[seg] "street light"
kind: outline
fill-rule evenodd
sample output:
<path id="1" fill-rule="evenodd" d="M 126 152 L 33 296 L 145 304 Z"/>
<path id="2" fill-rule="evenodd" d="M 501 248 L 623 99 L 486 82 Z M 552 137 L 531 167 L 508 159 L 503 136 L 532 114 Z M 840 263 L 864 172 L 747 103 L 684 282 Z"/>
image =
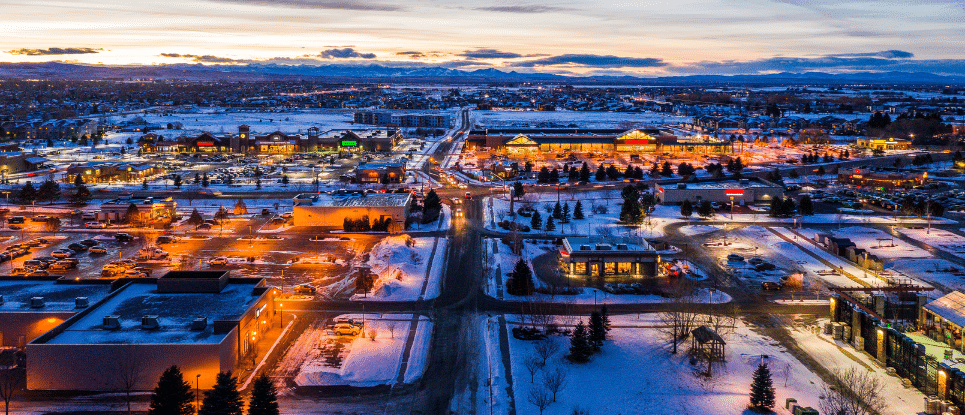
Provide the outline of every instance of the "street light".
<path id="1" fill-rule="evenodd" d="M 199 390 L 199 380 L 201 375 L 197 373 L 196 378 L 196 406 L 195 411 L 196 415 L 199 411 L 200 407 L 200 402 L 199 395 L 200 397 Z"/>

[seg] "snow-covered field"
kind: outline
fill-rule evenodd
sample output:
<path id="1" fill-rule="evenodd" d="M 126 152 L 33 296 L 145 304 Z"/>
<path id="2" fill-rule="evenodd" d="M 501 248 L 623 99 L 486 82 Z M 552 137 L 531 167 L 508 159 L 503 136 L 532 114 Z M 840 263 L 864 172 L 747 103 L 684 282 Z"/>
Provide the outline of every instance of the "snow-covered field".
<path id="1" fill-rule="evenodd" d="M 621 128 L 621 124 L 629 123 L 639 127 L 678 123 L 690 121 L 692 117 L 677 116 L 661 113 L 634 113 L 583 111 L 503 111 L 473 111 L 473 118 L 476 124 L 491 127 L 531 127 L 564 128 L 576 126 L 582 128 Z"/>
<path id="2" fill-rule="evenodd" d="M 948 290 L 965 290 L 965 269 L 959 265 L 943 259 L 927 258 L 922 259 L 904 259 L 896 260 L 887 265 L 886 269 L 897 273 L 901 275 L 913 276 L 914 278 L 945 287 Z"/>
<path id="3" fill-rule="evenodd" d="M 745 251 L 745 257 L 752 252 L 756 256 L 760 256 L 780 267 L 784 267 L 791 271 L 803 271 L 807 277 L 820 279 L 827 285 L 839 287 L 852 287 L 861 286 L 857 282 L 841 274 L 830 274 L 822 272 L 830 268 L 806 252 L 763 227 L 757 226 L 749 226 L 733 232 L 737 239 L 734 243 L 745 248 L 750 247 L 751 251 Z M 739 273 L 746 277 L 755 271 L 746 270 L 743 262 L 733 266 L 739 269 Z M 795 235 L 785 228 L 771 228 L 794 240 Z M 795 241 L 802 246 L 807 247 L 809 242 L 799 237 Z M 831 263 L 837 266 L 848 266 L 842 259 Z M 847 271 L 863 276 L 855 267 L 851 266 Z M 876 279 L 869 277 L 867 284 L 874 283 Z"/>
<path id="4" fill-rule="evenodd" d="M 726 338 L 726 363 L 715 365 L 712 378 L 703 375 L 703 369 L 691 365 L 686 353 L 671 354 L 670 345 L 654 326 L 657 322 L 656 316 L 646 314 L 641 317 L 634 315 L 611 316 L 613 328 L 601 352 L 593 356 L 588 364 L 575 364 L 563 359 L 570 344 L 567 337 L 551 336 L 552 341 L 559 345 L 559 350 L 537 374 L 534 383 L 524 363 L 534 354 L 534 342 L 510 338 L 514 399 L 518 414 L 539 414 L 538 408 L 527 400 L 530 390 L 543 387 L 542 374 L 560 369 L 565 373 L 565 383 L 555 402 L 550 405 L 546 413 L 560 414 L 569 413 L 577 407 L 601 414 L 743 414 L 749 402 L 748 394 L 753 372 L 765 354 L 771 371 L 779 407 L 788 398 L 795 398 L 803 405 L 817 407 L 822 381 L 772 340 L 757 333 L 740 323 L 734 334 Z M 681 345 L 686 352 L 690 345 L 688 341 Z"/>
<path id="5" fill-rule="evenodd" d="M 853 226 L 837 230 L 833 230 L 832 234 L 836 237 L 848 238 L 859 248 L 864 249 L 872 254 L 884 259 L 895 258 L 928 258 L 932 255 L 924 250 L 914 246 L 880 230 L 871 228 Z M 804 229 L 800 230 L 811 236 L 814 231 Z"/>
<path id="6" fill-rule="evenodd" d="M 315 332 L 308 336 L 316 344 L 308 349 L 307 356 L 286 356 L 285 359 L 303 359 L 295 381 L 299 386 L 326 385 L 345 385 L 361 387 L 395 383 L 400 371 L 408 333 L 410 329 L 411 315 L 387 315 L 370 314 L 365 317 L 365 330 L 359 337 L 351 338 Z M 426 317 L 420 317 L 403 381 L 407 383 L 417 380 L 424 371 L 432 324 Z M 338 318 L 354 318 L 361 322 L 362 315 L 345 315 Z M 370 339 L 371 330 L 378 331 L 375 340 Z M 335 347 L 333 341 L 341 345 Z M 299 350 L 293 345 L 292 350 Z"/>
<path id="7" fill-rule="evenodd" d="M 412 238 L 406 235 L 388 236 L 373 247 L 368 263 L 372 271 L 377 277 L 374 288 L 367 296 L 360 294 L 353 295 L 352 300 L 361 301 L 409 301 L 436 298 L 440 291 L 440 283 L 448 240 L 444 238 Z M 431 261 L 431 271 L 426 274 Z M 434 258 L 432 249 L 436 246 Z"/>
<path id="8" fill-rule="evenodd" d="M 687 236 L 691 236 L 704 234 L 713 232 L 722 229 L 721 227 L 712 225 L 686 225 L 679 229 L 682 234 Z"/>
<path id="9" fill-rule="evenodd" d="M 372 126 L 353 124 L 353 110 L 327 109 L 299 109 L 272 111 L 223 108 L 199 108 L 183 112 L 140 114 L 106 117 L 113 122 L 124 122 L 140 117 L 149 124 L 160 124 L 165 127 L 169 123 L 181 123 L 184 128 L 177 130 L 158 130 L 152 132 L 171 138 L 184 134 L 194 134 L 206 131 L 217 134 L 237 132 L 237 127 L 242 124 L 250 126 L 253 134 L 266 134 L 276 131 L 281 131 L 287 134 L 305 133 L 311 126 L 317 126 L 323 131 L 330 129 L 366 128 Z M 107 139 L 112 139 L 119 134 L 127 133 L 110 134 Z M 132 133 L 139 136 L 144 133 Z"/>
<path id="10" fill-rule="evenodd" d="M 898 232 L 918 241 L 925 243 L 935 248 L 955 254 L 965 254 L 965 236 L 949 231 L 935 228 L 926 229 L 897 228 Z"/>

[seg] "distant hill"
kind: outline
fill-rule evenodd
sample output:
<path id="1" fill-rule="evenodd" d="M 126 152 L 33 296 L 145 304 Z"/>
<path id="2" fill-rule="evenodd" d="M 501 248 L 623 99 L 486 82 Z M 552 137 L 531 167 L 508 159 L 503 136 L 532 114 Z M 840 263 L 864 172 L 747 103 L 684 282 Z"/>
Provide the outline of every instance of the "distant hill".
<path id="1" fill-rule="evenodd" d="M 283 65 L 269 64 L 223 65 L 182 64 L 149 66 L 110 66 L 48 62 L 44 63 L 0 63 L 0 79 L 58 79 L 91 80 L 181 80 L 203 81 L 228 80 L 234 81 L 289 80 L 301 79 L 338 82 L 383 81 L 400 82 L 496 83 L 538 82 L 577 84 L 640 85 L 716 84 L 725 85 L 768 85 L 847 84 L 860 83 L 886 85 L 933 84 L 965 84 L 965 76 L 945 76 L 928 73 L 884 72 L 867 72 L 836 74 L 818 72 L 751 75 L 697 75 L 642 78 L 627 76 L 604 76 L 582 77 L 535 73 L 504 72 L 493 68 L 470 71 L 440 67 L 397 67 L 381 65 Z"/>

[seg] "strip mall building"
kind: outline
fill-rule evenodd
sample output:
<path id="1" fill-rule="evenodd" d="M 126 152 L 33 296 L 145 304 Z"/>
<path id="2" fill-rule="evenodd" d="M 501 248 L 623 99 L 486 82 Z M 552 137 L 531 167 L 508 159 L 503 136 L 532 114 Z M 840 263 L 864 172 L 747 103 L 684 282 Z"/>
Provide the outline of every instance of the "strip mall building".
<path id="1" fill-rule="evenodd" d="M 656 129 L 636 129 L 632 130 L 612 129 L 485 129 L 471 131 L 466 141 L 467 151 L 492 151 L 504 154 L 570 152 L 615 152 L 631 154 L 667 153 L 728 154 L 733 152 L 732 144 L 728 141 L 713 141 L 709 142 L 683 141 L 668 131 Z"/>

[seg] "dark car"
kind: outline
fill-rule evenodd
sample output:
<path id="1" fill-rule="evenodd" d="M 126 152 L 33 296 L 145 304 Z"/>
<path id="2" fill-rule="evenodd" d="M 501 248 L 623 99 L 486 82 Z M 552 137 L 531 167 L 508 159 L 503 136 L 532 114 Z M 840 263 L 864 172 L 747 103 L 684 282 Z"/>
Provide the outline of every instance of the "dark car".
<path id="1" fill-rule="evenodd" d="M 767 271 L 776 269 L 776 265 L 769 263 L 765 262 L 755 266 L 755 270 L 758 271 Z"/>
<path id="2" fill-rule="evenodd" d="M 771 290 L 781 290 L 782 288 L 781 284 L 773 282 L 762 282 L 761 286 L 762 290 L 768 291 Z"/>
<path id="3" fill-rule="evenodd" d="M 84 252 L 90 249 L 86 246 L 81 244 L 75 243 L 71 243 L 67 248 L 73 251 L 78 252 Z"/>
<path id="4" fill-rule="evenodd" d="M 133 240 L 133 236 L 129 234 L 125 233 L 119 233 L 114 235 L 115 239 L 119 242 L 129 242 Z"/>
<path id="5" fill-rule="evenodd" d="M 84 245 L 88 247 L 90 247 L 98 245 L 98 242 L 94 240 L 90 239 L 87 239 L 80 241 L 79 244 Z"/>
<path id="6" fill-rule="evenodd" d="M 157 237 L 156 242 L 158 244 L 162 244 L 175 243 L 177 242 L 177 238 L 173 236 L 166 235 L 162 235 Z"/>

